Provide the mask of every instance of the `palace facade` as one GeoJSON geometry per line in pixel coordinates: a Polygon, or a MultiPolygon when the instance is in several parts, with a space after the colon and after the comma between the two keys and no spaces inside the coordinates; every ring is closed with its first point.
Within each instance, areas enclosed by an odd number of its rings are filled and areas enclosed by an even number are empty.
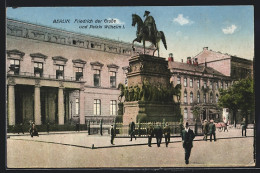
{"type": "MultiPolygon", "coordinates": [[[[126,71],[129,58],[136,54],[132,50],[132,44],[98,37],[90,36],[28,23],[10,19],[7,19],[6,54],[6,69],[7,91],[8,107],[7,111],[8,115],[8,125],[15,125],[23,122],[34,121],[37,125],[44,124],[47,122],[59,124],[63,124],[72,122],[80,122],[80,124],[85,124],[87,120],[94,120],[98,121],[103,119],[104,123],[112,123],[117,115],[118,96],[120,92],[117,88],[118,84],[126,82],[126,71]]],[[[137,53],[143,49],[141,47],[137,47],[137,53]]],[[[152,53],[151,49],[147,49],[148,52],[152,53]]]]}

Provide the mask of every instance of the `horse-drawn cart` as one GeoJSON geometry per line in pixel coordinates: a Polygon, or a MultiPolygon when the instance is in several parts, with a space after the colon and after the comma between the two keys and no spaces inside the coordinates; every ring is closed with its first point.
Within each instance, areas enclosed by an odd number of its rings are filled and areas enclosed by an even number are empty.
{"type": "Polygon", "coordinates": [[[215,123],[215,125],[219,132],[223,131],[226,127],[227,129],[227,125],[223,122],[218,122],[220,123],[215,123]]]}

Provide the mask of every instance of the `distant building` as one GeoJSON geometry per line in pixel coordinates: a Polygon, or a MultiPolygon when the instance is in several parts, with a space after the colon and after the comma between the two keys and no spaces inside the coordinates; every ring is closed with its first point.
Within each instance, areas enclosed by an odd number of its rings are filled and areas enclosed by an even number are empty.
{"type": "MultiPolygon", "coordinates": [[[[118,97],[120,92],[117,88],[118,84],[126,82],[126,71],[129,58],[135,54],[132,50],[132,44],[98,37],[90,36],[33,24],[10,19],[7,19],[6,54],[6,71],[8,107],[7,111],[8,115],[8,125],[14,125],[22,122],[26,123],[30,120],[34,121],[37,125],[49,123],[63,124],[73,122],[79,122],[83,125],[88,120],[100,121],[102,118],[104,123],[112,123],[117,114],[118,97]]],[[[141,47],[137,47],[137,53],[143,49],[141,47]]],[[[151,49],[146,50],[152,53],[151,49]]]]}
{"type": "Polygon", "coordinates": [[[201,120],[208,119],[214,119],[221,120],[221,110],[218,109],[217,104],[219,96],[219,88],[225,89],[230,86],[232,82],[230,78],[217,71],[211,67],[208,67],[207,64],[204,66],[198,66],[197,61],[192,63],[189,56],[186,63],[180,62],[169,61],[169,67],[172,74],[171,81],[173,81],[174,85],[180,84],[182,86],[180,102],[182,115],[184,121],[189,121],[193,122],[196,118],[193,113],[194,106],[199,106],[201,109],[201,115],[197,118],[201,120]]]}
{"type": "MultiPolygon", "coordinates": [[[[220,52],[216,52],[208,49],[208,47],[204,47],[202,52],[192,58],[188,57],[186,62],[175,62],[172,53],[168,59],[169,63],[169,67],[172,73],[172,77],[171,79],[174,83],[174,85],[181,84],[182,88],[181,93],[181,97],[180,99],[182,112],[184,120],[188,120],[192,121],[195,119],[193,115],[193,108],[196,106],[200,107],[202,111],[201,116],[199,117],[201,121],[205,119],[209,119],[213,118],[217,121],[222,121],[222,111],[217,106],[218,99],[219,95],[219,88],[227,89],[228,87],[232,85],[234,81],[245,78],[249,77],[253,77],[253,61],[226,54],[220,52]]],[[[252,122],[254,119],[254,113],[250,113],[253,114],[249,116],[249,122],[252,122]]],[[[238,112],[237,118],[238,122],[243,119],[238,112]]],[[[231,120],[233,123],[233,117],[231,116],[231,120]]]]}
{"type": "Polygon", "coordinates": [[[253,77],[253,61],[242,58],[224,53],[208,50],[208,47],[204,47],[202,52],[201,52],[193,58],[197,58],[199,66],[200,65],[204,65],[205,61],[206,62],[208,67],[211,67],[218,71],[226,76],[230,76],[232,80],[237,80],[245,78],[249,76],[253,77]]]}

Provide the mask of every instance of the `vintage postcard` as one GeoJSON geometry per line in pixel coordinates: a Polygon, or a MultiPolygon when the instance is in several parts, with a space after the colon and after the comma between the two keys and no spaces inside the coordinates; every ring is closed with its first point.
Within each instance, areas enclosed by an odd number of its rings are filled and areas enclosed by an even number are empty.
{"type": "Polygon", "coordinates": [[[254,167],[256,147],[254,97],[254,7],[250,5],[239,6],[138,6],[74,7],[6,7],[6,74],[7,102],[6,115],[7,121],[6,158],[7,168],[136,168],[163,167],[167,168],[192,167],[254,167]]]}

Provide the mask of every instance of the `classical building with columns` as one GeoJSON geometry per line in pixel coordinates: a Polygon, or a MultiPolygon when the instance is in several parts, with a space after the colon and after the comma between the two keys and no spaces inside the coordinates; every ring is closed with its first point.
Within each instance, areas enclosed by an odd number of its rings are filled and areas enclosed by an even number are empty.
{"type": "MultiPolygon", "coordinates": [[[[117,114],[118,106],[118,97],[120,92],[117,88],[118,84],[126,82],[126,71],[129,58],[141,51],[141,47],[137,47],[135,52],[132,51],[132,44],[124,42],[86,35],[71,32],[11,19],[7,19],[6,52],[6,71],[8,108],[7,113],[8,125],[13,125],[24,122],[34,121],[36,125],[45,124],[48,122],[62,125],[63,123],[78,122],[81,124],[85,124],[87,120],[94,120],[98,121],[103,119],[104,123],[108,123],[113,122],[117,114]]],[[[152,53],[152,49],[147,49],[148,52],[152,53]]]]}

